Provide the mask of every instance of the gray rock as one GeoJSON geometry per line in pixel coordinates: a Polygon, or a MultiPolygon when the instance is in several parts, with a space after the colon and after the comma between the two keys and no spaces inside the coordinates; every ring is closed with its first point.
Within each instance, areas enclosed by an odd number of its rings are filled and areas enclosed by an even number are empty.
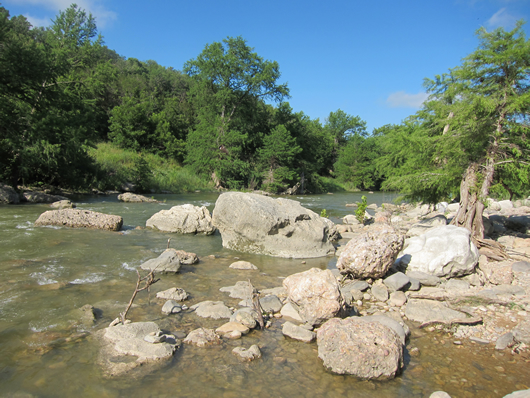
{"type": "Polygon", "coordinates": [[[123,220],[121,216],[111,215],[86,210],[70,209],[62,209],[60,210],[50,210],[41,214],[35,222],[35,226],[48,226],[46,225],[60,226],[76,228],[84,228],[101,229],[115,231],[119,231],[123,224],[123,220]]]}
{"type": "Polygon", "coordinates": [[[167,315],[175,313],[178,313],[182,311],[182,307],[174,300],[169,300],[163,305],[162,309],[162,313],[163,313],[167,315]]]}
{"type": "Polygon", "coordinates": [[[512,269],[515,272],[521,272],[530,273],[530,262],[524,261],[519,261],[514,263],[513,262],[512,269]]]}
{"type": "Polygon", "coordinates": [[[526,316],[526,318],[521,321],[512,331],[515,340],[519,342],[523,343],[527,345],[530,345],[530,316],[526,316]]]}
{"type": "Polygon", "coordinates": [[[455,279],[450,279],[445,283],[444,287],[446,291],[450,294],[455,295],[460,295],[465,293],[469,291],[470,285],[467,281],[463,280],[455,279]]]}
{"type": "Polygon", "coordinates": [[[214,330],[210,329],[203,328],[199,328],[190,332],[186,338],[182,341],[186,344],[194,345],[198,347],[205,347],[211,345],[217,345],[221,344],[221,340],[214,330]]]}
{"type": "Polygon", "coordinates": [[[390,294],[388,301],[387,301],[389,305],[399,307],[403,306],[407,301],[407,296],[401,291],[395,291],[390,294]]]}
{"type": "Polygon", "coordinates": [[[493,287],[492,289],[495,294],[500,295],[514,295],[518,296],[526,294],[524,289],[520,286],[515,285],[511,285],[501,284],[503,285],[498,285],[493,287]]]}
{"type": "Polygon", "coordinates": [[[297,309],[292,303],[288,302],[282,308],[280,312],[282,316],[290,318],[296,321],[300,321],[301,322],[303,321],[297,309]]]}
{"type": "Polygon", "coordinates": [[[316,339],[316,333],[294,324],[290,322],[285,322],[282,327],[282,332],[284,335],[297,340],[309,343],[316,339]]]}
{"type": "Polygon", "coordinates": [[[233,298],[246,299],[251,299],[253,294],[253,293],[257,292],[253,287],[249,281],[238,281],[234,286],[222,287],[219,289],[221,292],[225,292],[230,293],[229,296],[233,298]]]}
{"type": "Polygon", "coordinates": [[[281,198],[275,199],[261,195],[236,192],[228,192],[220,195],[216,202],[213,214],[213,223],[219,230],[222,237],[223,247],[243,252],[262,254],[279,257],[306,258],[327,256],[336,252],[331,240],[336,235],[334,224],[329,220],[301,206],[299,202],[281,198]]]}
{"type": "Polygon", "coordinates": [[[228,307],[221,301],[203,301],[192,306],[190,309],[195,311],[196,314],[201,317],[206,318],[220,319],[223,318],[231,318],[232,313],[228,307]]]}
{"type": "Polygon", "coordinates": [[[359,279],[376,278],[380,278],[384,276],[393,264],[398,254],[402,248],[404,239],[402,235],[398,234],[392,227],[381,224],[379,231],[367,232],[361,235],[356,239],[350,240],[340,255],[337,262],[337,269],[343,274],[347,274],[359,279]]]}
{"type": "Polygon", "coordinates": [[[352,283],[351,288],[351,289],[355,289],[360,291],[363,292],[369,289],[370,287],[370,286],[366,281],[360,280],[352,283]]]}
{"type": "Polygon", "coordinates": [[[245,270],[257,270],[258,268],[253,264],[249,262],[245,261],[238,261],[233,263],[228,267],[232,269],[245,270]]]}
{"type": "Polygon", "coordinates": [[[358,317],[350,317],[345,319],[334,318],[324,323],[317,332],[318,357],[323,360],[324,366],[334,373],[341,374],[351,374],[362,379],[389,379],[395,377],[403,365],[403,345],[397,333],[392,329],[376,321],[370,322],[365,321],[358,317]]]}
{"type": "Polygon", "coordinates": [[[298,312],[304,322],[314,325],[319,325],[338,314],[342,309],[342,299],[337,280],[330,270],[322,270],[317,268],[313,268],[307,271],[291,275],[283,280],[283,285],[287,290],[289,300],[298,307],[298,312]]]}
{"type": "Polygon", "coordinates": [[[362,300],[363,300],[364,296],[364,294],[362,291],[354,289],[352,289],[351,288],[350,293],[355,301],[362,300]]]}
{"type": "Polygon", "coordinates": [[[255,310],[248,307],[244,308],[241,308],[237,310],[231,315],[230,320],[232,322],[237,322],[251,329],[255,328],[257,325],[258,314],[255,310]]]}
{"type": "Polygon", "coordinates": [[[499,298],[498,297],[495,292],[491,289],[482,289],[484,290],[480,290],[477,294],[477,296],[487,299],[495,300],[499,298]]]}
{"type": "Polygon", "coordinates": [[[168,300],[183,301],[187,299],[188,298],[188,294],[187,293],[184,289],[174,287],[164,291],[158,292],[156,295],[157,298],[168,300]]]}
{"type": "Polygon", "coordinates": [[[261,357],[261,352],[258,346],[257,345],[253,345],[248,349],[246,349],[242,347],[236,347],[231,351],[241,359],[239,360],[246,361],[251,361],[253,360],[261,357]]]}
{"type": "Polygon", "coordinates": [[[281,286],[281,287],[272,288],[268,289],[264,289],[260,291],[261,294],[266,295],[274,295],[280,297],[285,297],[287,296],[287,292],[285,288],[286,287],[281,286]]]}
{"type": "Polygon", "coordinates": [[[383,282],[386,285],[390,292],[394,292],[400,290],[407,290],[410,285],[410,280],[408,276],[401,272],[398,272],[384,279],[383,282]]]}
{"type": "Polygon", "coordinates": [[[470,231],[464,228],[449,225],[435,228],[422,235],[408,239],[407,240],[398,263],[400,267],[404,267],[409,271],[419,271],[440,277],[452,277],[463,276],[472,273],[474,270],[479,258],[478,250],[471,240],[470,235],[470,231]]]}
{"type": "Polygon", "coordinates": [[[205,206],[200,207],[189,204],[175,206],[168,210],[162,210],[147,220],[146,227],[156,229],[164,232],[168,232],[188,234],[199,234],[210,235],[214,233],[216,229],[213,224],[210,213],[205,206]]]}
{"type": "Polygon", "coordinates": [[[60,195],[55,195],[47,194],[42,192],[34,191],[25,191],[22,195],[22,201],[33,203],[51,203],[59,201],[68,200],[68,198],[60,195]]]}
{"type": "Polygon", "coordinates": [[[184,264],[188,265],[198,262],[197,254],[171,248],[165,250],[159,257],[147,261],[141,265],[141,269],[150,271],[155,270],[156,272],[171,273],[177,273],[183,263],[184,264]]]}
{"type": "Polygon", "coordinates": [[[441,302],[433,300],[419,299],[410,299],[407,303],[405,310],[406,317],[410,320],[422,323],[435,320],[448,321],[456,319],[463,319],[467,317],[464,313],[450,309],[441,302]]]}
{"type": "Polygon", "coordinates": [[[378,285],[374,284],[371,289],[371,293],[374,298],[378,301],[383,302],[387,301],[389,297],[389,294],[387,288],[383,285],[378,285]]]}
{"type": "Polygon", "coordinates": [[[469,340],[474,342],[480,344],[486,345],[490,343],[490,341],[486,339],[479,338],[479,337],[472,336],[468,338],[470,339],[469,340]]]}
{"type": "Polygon", "coordinates": [[[495,347],[495,349],[499,350],[503,350],[513,345],[514,343],[514,337],[513,333],[509,332],[505,333],[497,339],[495,347]]]}
{"type": "Polygon", "coordinates": [[[11,187],[0,183],[0,203],[9,204],[16,204],[20,203],[20,197],[18,193],[11,187]]]}
{"type": "Polygon", "coordinates": [[[138,203],[147,202],[154,203],[158,202],[158,201],[152,198],[148,198],[142,195],[141,195],[128,192],[118,195],[118,197],[117,197],[119,201],[133,203],[138,203]]]}
{"type": "Polygon", "coordinates": [[[144,337],[151,334],[156,335],[162,333],[154,322],[137,322],[123,325],[121,324],[104,329],[101,333],[102,337],[101,341],[102,345],[99,361],[104,368],[106,373],[112,376],[117,376],[122,375],[140,366],[144,369],[151,364],[158,364],[162,361],[168,361],[173,355],[176,345],[165,342],[158,344],[152,344],[144,340],[144,337]],[[136,359],[128,359],[129,356],[136,357],[136,359]]]}
{"type": "Polygon", "coordinates": [[[260,298],[260,304],[263,310],[267,313],[276,313],[280,312],[283,306],[282,302],[280,300],[277,296],[273,295],[271,295],[260,298]]]}
{"type": "Polygon", "coordinates": [[[432,286],[434,287],[439,285],[441,281],[442,280],[438,277],[424,272],[418,271],[407,270],[406,274],[409,278],[410,279],[414,279],[418,280],[421,284],[421,285],[428,286],[432,286]]]}
{"type": "Polygon", "coordinates": [[[59,200],[61,201],[57,201],[50,204],[50,207],[57,209],[74,208],[76,208],[76,205],[74,204],[69,200],[59,200]]]}
{"type": "Polygon", "coordinates": [[[409,280],[410,284],[407,289],[409,291],[417,291],[421,289],[421,284],[419,280],[415,278],[409,276],[409,280]]]}

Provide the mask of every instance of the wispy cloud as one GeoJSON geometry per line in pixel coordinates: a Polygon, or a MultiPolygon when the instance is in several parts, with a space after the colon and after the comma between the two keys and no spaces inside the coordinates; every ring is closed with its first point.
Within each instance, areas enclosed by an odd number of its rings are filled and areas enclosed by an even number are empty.
{"type": "Polygon", "coordinates": [[[51,19],[49,18],[41,18],[35,17],[29,14],[24,14],[24,16],[30,23],[33,27],[47,27],[52,24],[51,23],[51,19]]]}
{"type": "Polygon", "coordinates": [[[420,108],[425,100],[428,98],[428,93],[420,92],[416,94],[410,94],[403,91],[398,92],[392,93],[387,97],[386,102],[387,106],[394,108],[420,108]]]}
{"type": "Polygon", "coordinates": [[[494,14],[486,23],[488,27],[493,28],[503,27],[504,28],[510,29],[514,27],[516,22],[520,18],[508,12],[506,8],[502,8],[494,14]]]}
{"type": "MultiPolygon", "coordinates": [[[[117,18],[117,14],[105,7],[104,0],[76,0],[75,3],[82,9],[91,14],[95,17],[98,28],[103,28],[117,18]]],[[[72,4],[73,0],[16,0],[17,4],[27,4],[35,6],[40,6],[53,11],[53,17],[55,17],[59,11],[65,10],[72,4]]],[[[50,23],[50,18],[38,18],[28,14],[25,17],[35,26],[48,26],[50,23]]]]}

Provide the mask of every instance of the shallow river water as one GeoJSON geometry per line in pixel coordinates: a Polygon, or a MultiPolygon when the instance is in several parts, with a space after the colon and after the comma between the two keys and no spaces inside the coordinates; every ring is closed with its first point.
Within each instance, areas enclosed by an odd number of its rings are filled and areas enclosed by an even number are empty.
{"type": "MultiPolygon", "coordinates": [[[[523,358],[465,341],[461,346],[454,345],[451,337],[441,333],[427,333],[412,326],[412,336],[407,346],[404,371],[395,380],[380,382],[360,381],[350,376],[333,375],[325,370],[317,356],[317,344],[306,344],[284,337],[281,332],[282,319],[274,319],[271,329],[253,331],[239,340],[224,341],[220,347],[200,348],[184,345],[179,348],[171,362],[147,376],[106,379],[97,363],[98,347],[94,332],[105,327],[123,311],[133,292],[136,280],[136,269],[142,262],[158,256],[166,247],[169,237],[171,247],[197,253],[201,260],[198,264],[183,267],[177,275],[162,275],[150,293],[140,292],[128,316],[133,321],[155,320],[164,331],[186,333],[200,326],[215,328],[226,322],[201,319],[192,312],[163,316],[156,292],[173,287],[183,287],[189,294],[188,307],[203,300],[221,300],[235,308],[239,302],[218,289],[249,278],[257,289],[280,287],[283,277],[315,267],[323,269],[335,267],[336,259],[332,257],[302,260],[284,259],[238,253],[222,248],[220,235],[206,236],[184,236],[134,228],[145,225],[146,220],[160,210],[187,203],[207,206],[212,212],[217,196],[214,192],[182,195],[154,195],[160,204],[128,204],[119,202],[115,196],[72,198],[79,208],[123,216],[124,226],[121,232],[33,226],[33,222],[50,206],[30,204],[0,206],[0,397],[7,397],[244,397],[427,397],[435,390],[445,390],[454,397],[500,397],[515,390],[530,388],[530,366],[523,358]],[[250,363],[241,363],[231,352],[233,347],[241,345],[247,348],[258,343],[263,357],[250,363]],[[81,325],[78,309],[88,303],[101,311],[95,325],[81,325]],[[260,271],[240,271],[228,269],[235,257],[252,262],[260,271]],[[419,355],[409,356],[410,347],[419,348],[419,355]],[[215,259],[205,257],[214,254],[215,259]]],[[[361,193],[293,197],[318,213],[324,208],[334,222],[353,211],[344,204],[360,201],[361,193]]],[[[367,194],[369,203],[390,202],[396,197],[388,193],[367,194]]]]}

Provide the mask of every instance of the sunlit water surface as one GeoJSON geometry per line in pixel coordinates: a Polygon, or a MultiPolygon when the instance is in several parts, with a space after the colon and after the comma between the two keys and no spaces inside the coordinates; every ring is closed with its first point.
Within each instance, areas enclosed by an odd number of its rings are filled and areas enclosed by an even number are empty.
{"type": "MultiPolygon", "coordinates": [[[[305,344],[283,337],[281,330],[282,320],[275,319],[271,328],[263,331],[256,330],[239,340],[224,341],[223,345],[210,348],[181,346],[170,363],[155,372],[141,377],[105,378],[97,363],[98,345],[93,333],[107,326],[125,307],[131,296],[137,278],[136,270],[142,262],[158,256],[166,247],[169,237],[171,247],[197,253],[201,260],[199,264],[183,267],[178,275],[162,275],[149,294],[140,292],[128,317],[134,321],[152,320],[165,330],[188,332],[200,326],[216,328],[225,322],[200,319],[193,313],[176,314],[169,317],[161,315],[161,302],[155,298],[156,292],[177,286],[189,292],[188,306],[204,300],[221,300],[235,308],[239,300],[230,298],[218,289],[249,278],[258,289],[281,286],[283,277],[315,267],[323,269],[335,267],[336,258],[307,259],[304,265],[301,260],[283,259],[238,253],[222,248],[220,235],[206,236],[186,236],[136,228],[158,211],[182,204],[205,205],[212,211],[218,195],[210,192],[183,195],[154,195],[159,204],[130,204],[118,202],[116,196],[72,198],[79,208],[123,216],[124,224],[122,232],[46,227],[34,227],[33,223],[49,206],[28,204],[0,206],[0,396],[79,397],[243,397],[425,397],[437,390],[444,390],[456,397],[496,397],[530,386],[530,366],[520,358],[485,347],[468,344],[457,346],[446,336],[425,333],[414,328],[408,347],[418,347],[421,355],[410,357],[407,350],[404,371],[395,380],[382,382],[360,381],[350,376],[333,375],[325,370],[317,356],[317,344],[305,344]],[[241,363],[231,352],[233,347],[241,345],[247,348],[253,344],[259,344],[263,357],[250,363],[241,363]],[[95,325],[81,325],[77,309],[88,303],[102,311],[95,325]],[[252,262],[260,271],[240,271],[228,269],[235,257],[252,262]],[[214,254],[215,259],[205,257],[214,254]]],[[[344,205],[360,200],[361,193],[292,197],[319,214],[323,208],[334,222],[354,210],[344,205]]],[[[397,195],[377,193],[367,194],[369,203],[391,202],[397,195]]]]}

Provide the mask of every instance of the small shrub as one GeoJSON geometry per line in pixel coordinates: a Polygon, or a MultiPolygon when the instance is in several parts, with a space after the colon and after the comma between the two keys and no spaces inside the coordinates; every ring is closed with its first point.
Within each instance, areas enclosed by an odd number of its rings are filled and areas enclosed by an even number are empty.
{"type": "Polygon", "coordinates": [[[358,223],[364,224],[365,217],[365,213],[367,206],[367,197],[363,195],[361,198],[361,202],[358,206],[357,210],[355,212],[356,219],[360,222],[358,223]]]}

